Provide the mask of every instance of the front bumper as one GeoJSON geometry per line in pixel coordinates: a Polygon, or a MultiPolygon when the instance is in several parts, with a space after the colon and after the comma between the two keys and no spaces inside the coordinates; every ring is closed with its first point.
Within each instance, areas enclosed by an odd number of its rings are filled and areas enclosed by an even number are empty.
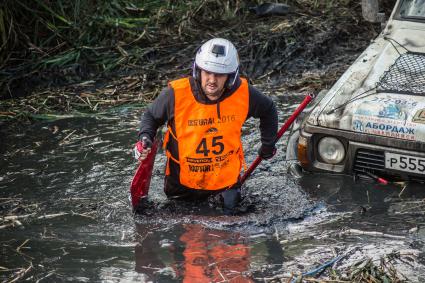
{"type": "Polygon", "coordinates": [[[416,141],[411,141],[360,133],[320,127],[317,126],[305,125],[300,132],[300,140],[304,140],[306,147],[303,152],[304,156],[300,158],[304,160],[301,164],[305,170],[316,172],[331,172],[347,174],[360,174],[365,171],[381,176],[392,176],[402,179],[414,179],[425,180],[425,174],[420,174],[390,169],[385,167],[385,152],[425,158],[425,143],[416,141]],[[346,152],[346,158],[339,164],[331,165],[320,161],[317,150],[317,144],[320,139],[326,136],[337,137],[344,145],[346,152]]]}

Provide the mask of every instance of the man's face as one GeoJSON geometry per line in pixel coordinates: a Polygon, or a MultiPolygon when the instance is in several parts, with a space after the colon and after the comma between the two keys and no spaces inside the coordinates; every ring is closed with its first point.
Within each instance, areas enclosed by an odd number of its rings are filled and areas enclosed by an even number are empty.
{"type": "Polygon", "coordinates": [[[201,71],[201,86],[203,91],[207,96],[209,99],[214,100],[218,99],[222,94],[223,92],[225,83],[229,75],[225,74],[218,74],[212,73],[202,70],[201,71]]]}

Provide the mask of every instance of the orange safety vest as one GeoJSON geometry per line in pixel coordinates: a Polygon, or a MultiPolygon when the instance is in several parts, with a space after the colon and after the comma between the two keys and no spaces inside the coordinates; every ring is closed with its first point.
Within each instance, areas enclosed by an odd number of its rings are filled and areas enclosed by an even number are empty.
{"type": "MultiPolygon", "coordinates": [[[[180,184],[193,189],[212,190],[224,189],[231,186],[237,182],[241,169],[245,164],[241,139],[241,130],[248,114],[249,100],[248,84],[246,79],[241,79],[241,85],[232,95],[219,102],[220,112],[220,119],[218,115],[217,104],[208,105],[197,102],[192,92],[188,77],[168,83],[174,89],[175,101],[174,117],[175,121],[175,134],[169,126],[164,142],[164,147],[168,142],[170,135],[178,142],[178,159],[172,156],[170,152],[166,150],[167,157],[172,159],[180,165],[180,184]]],[[[165,175],[169,175],[168,163],[165,175]]]]}

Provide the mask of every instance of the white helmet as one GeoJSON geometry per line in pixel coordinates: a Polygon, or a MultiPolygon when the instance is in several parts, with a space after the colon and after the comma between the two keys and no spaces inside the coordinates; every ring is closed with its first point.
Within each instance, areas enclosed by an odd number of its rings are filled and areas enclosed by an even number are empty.
{"type": "Polygon", "coordinates": [[[210,40],[205,43],[198,49],[193,67],[193,77],[198,80],[200,79],[199,69],[205,70],[205,71],[218,74],[230,74],[226,86],[229,88],[233,86],[239,74],[239,60],[237,51],[234,45],[229,41],[225,39],[219,38],[215,38],[210,40]]]}

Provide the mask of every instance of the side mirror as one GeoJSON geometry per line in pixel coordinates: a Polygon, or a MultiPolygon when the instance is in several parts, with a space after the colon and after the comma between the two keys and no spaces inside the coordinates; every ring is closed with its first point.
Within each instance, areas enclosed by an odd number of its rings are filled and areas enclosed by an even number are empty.
{"type": "Polygon", "coordinates": [[[377,0],[362,0],[362,15],[365,20],[369,22],[376,23],[381,23],[385,22],[385,14],[379,12],[379,1],[377,0]]]}

